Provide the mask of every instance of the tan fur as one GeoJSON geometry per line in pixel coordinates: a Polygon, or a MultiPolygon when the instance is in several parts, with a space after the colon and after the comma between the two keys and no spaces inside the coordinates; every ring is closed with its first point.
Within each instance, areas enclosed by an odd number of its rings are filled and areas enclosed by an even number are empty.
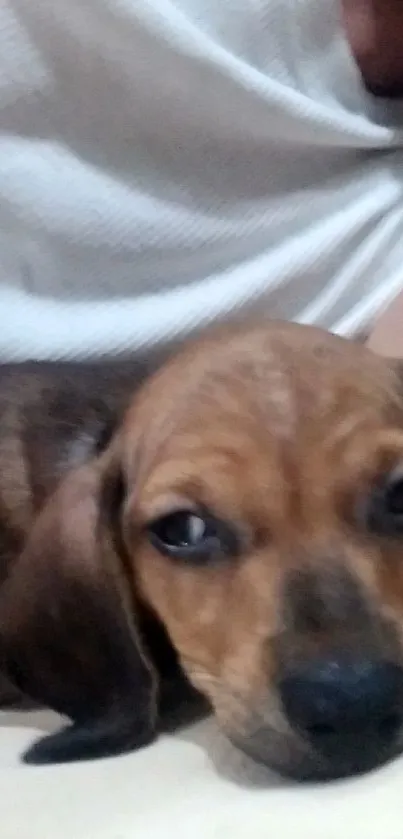
{"type": "MultiPolygon", "coordinates": [[[[163,621],[191,680],[209,697],[225,729],[242,737],[253,727],[270,725],[281,716],[275,686],[277,665],[274,647],[279,635],[287,632],[288,656],[301,656],[318,646],[345,645],[377,644],[382,651],[389,640],[382,618],[392,622],[400,639],[403,622],[403,566],[398,545],[370,538],[358,521],[359,504],[385,472],[403,461],[403,408],[397,372],[364,348],[309,328],[275,324],[224,332],[189,349],[145,386],[127,415],[123,437],[123,461],[133,498],[129,513],[134,578],[142,596],[163,621]],[[201,503],[239,529],[243,545],[241,558],[212,567],[186,568],[159,555],[141,534],[145,524],[162,510],[178,507],[173,495],[192,503],[201,503]],[[371,632],[357,624],[347,602],[329,605],[328,621],[313,634],[285,626],[284,592],[288,575],[313,568],[323,579],[323,598],[326,606],[326,588],[336,590],[339,565],[351,573],[375,615],[371,632]]],[[[390,654],[403,661],[401,641],[390,654]]],[[[297,738],[290,737],[289,748],[298,752],[297,738]]]]}

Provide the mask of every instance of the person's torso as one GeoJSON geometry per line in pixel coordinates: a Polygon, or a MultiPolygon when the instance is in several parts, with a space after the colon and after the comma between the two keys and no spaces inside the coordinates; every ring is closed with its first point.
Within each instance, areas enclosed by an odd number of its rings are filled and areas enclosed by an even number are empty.
{"type": "Polygon", "coordinates": [[[236,312],[266,309],[270,316],[313,322],[346,333],[360,329],[400,288],[403,259],[402,132],[399,128],[400,107],[373,100],[364,90],[340,24],[337,0],[318,6],[317,0],[86,0],[8,2],[0,12],[0,307],[6,315],[0,336],[1,357],[40,357],[96,354],[148,346],[236,312]]]}

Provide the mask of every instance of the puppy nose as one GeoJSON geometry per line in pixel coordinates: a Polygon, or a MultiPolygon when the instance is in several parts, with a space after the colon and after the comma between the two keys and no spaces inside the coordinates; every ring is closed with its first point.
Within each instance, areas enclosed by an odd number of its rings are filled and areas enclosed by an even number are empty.
{"type": "Polygon", "coordinates": [[[390,663],[362,658],[353,658],[343,655],[313,661],[282,680],[279,688],[284,709],[290,724],[308,738],[314,748],[330,756],[339,753],[346,759],[356,756],[358,748],[379,750],[392,744],[402,723],[403,673],[400,668],[390,663]]]}

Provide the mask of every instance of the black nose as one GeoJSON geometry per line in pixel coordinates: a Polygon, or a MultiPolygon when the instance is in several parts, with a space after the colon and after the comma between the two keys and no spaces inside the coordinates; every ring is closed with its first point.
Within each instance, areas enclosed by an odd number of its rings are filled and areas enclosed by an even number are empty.
{"type": "Polygon", "coordinates": [[[391,747],[403,722],[403,670],[390,663],[363,658],[353,658],[342,654],[332,657],[313,661],[284,678],[280,685],[280,693],[284,709],[290,724],[307,738],[315,749],[328,757],[359,762],[377,763],[376,756],[391,747]]]}

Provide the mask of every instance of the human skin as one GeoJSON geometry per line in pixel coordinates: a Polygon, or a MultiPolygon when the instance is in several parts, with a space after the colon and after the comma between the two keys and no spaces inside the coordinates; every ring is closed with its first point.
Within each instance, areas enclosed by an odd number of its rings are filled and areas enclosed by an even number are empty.
{"type": "Polygon", "coordinates": [[[403,0],[341,0],[342,15],[347,37],[363,78],[365,84],[369,91],[378,96],[397,98],[403,97],[403,51],[402,47],[403,27],[403,0]]]}
{"type": "Polygon", "coordinates": [[[375,323],[370,333],[367,343],[372,350],[381,355],[388,357],[403,357],[403,291],[395,299],[389,307],[378,319],[375,323]]]}
{"type": "MultiPolygon", "coordinates": [[[[341,0],[341,7],[344,26],[350,46],[361,72],[364,83],[369,91],[377,96],[393,98],[403,98],[403,0],[341,0]]],[[[403,274],[402,276],[402,292],[378,319],[372,328],[367,344],[379,354],[386,356],[403,356],[403,274]]]]}

